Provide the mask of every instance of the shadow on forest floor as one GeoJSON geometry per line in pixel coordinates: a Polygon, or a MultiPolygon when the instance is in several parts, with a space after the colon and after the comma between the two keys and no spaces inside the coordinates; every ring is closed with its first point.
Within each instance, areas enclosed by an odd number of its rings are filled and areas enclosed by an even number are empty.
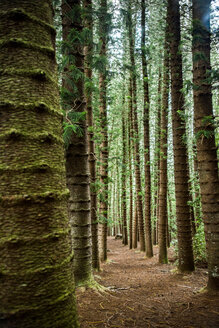
{"type": "MultiPolygon", "coordinates": [[[[116,240],[111,237],[108,240],[108,262],[102,265],[102,272],[95,274],[95,278],[99,284],[109,288],[109,292],[101,294],[91,289],[78,289],[76,293],[77,297],[79,319],[81,328],[100,328],[105,327],[130,328],[134,327],[141,328],[166,328],[170,327],[183,328],[215,328],[219,327],[219,295],[211,295],[199,292],[202,287],[206,286],[207,280],[207,270],[198,268],[194,273],[185,275],[170,272],[175,268],[172,264],[164,265],[158,264],[158,248],[154,246],[154,252],[155,256],[151,259],[145,258],[144,254],[134,250],[129,250],[128,246],[123,246],[121,240],[116,240]]],[[[173,256],[171,250],[169,250],[169,259],[173,256]]]]}

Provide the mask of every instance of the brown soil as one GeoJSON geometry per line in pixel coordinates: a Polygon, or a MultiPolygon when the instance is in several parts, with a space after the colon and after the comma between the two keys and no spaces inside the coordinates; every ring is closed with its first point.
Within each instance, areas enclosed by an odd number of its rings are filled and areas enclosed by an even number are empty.
{"type": "MultiPolygon", "coordinates": [[[[166,328],[168,327],[191,328],[219,328],[219,295],[199,291],[207,284],[207,274],[206,269],[200,268],[191,274],[183,275],[172,271],[176,268],[173,264],[163,265],[158,264],[158,248],[154,247],[155,256],[151,259],[145,258],[144,254],[136,250],[129,250],[128,246],[123,246],[121,240],[116,240],[111,237],[108,240],[108,262],[102,265],[102,272],[95,274],[95,279],[103,286],[107,287],[106,292],[100,292],[90,289],[77,289],[77,295],[79,319],[82,328],[99,327],[97,328],[108,327],[128,328],[137,327],[151,328],[156,327],[166,328]]],[[[169,249],[169,259],[173,259],[173,252],[169,249]]]]}

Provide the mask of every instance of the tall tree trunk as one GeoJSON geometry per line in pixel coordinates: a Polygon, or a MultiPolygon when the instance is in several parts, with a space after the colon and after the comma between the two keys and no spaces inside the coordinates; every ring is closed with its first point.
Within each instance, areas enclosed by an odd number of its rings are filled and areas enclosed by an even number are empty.
{"type": "Polygon", "coordinates": [[[145,178],[145,227],[146,249],[146,257],[153,257],[152,237],[151,230],[151,186],[150,163],[150,148],[149,125],[149,111],[150,107],[149,98],[149,89],[148,80],[147,65],[145,45],[145,0],[141,0],[141,7],[142,10],[141,15],[141,28],[142,32],[141,41],[142,61],[143,81],[144,103],[144,156],[145,164],[144,162],[145,178]]]}
{"type": "Polygon", "coordinates": [[[176,209],[177,227],[178,245],[179,265],[178,267],[180,271],[194,271],[194,265],[192,243],[191,225],[190,216],[190,211],[188,203],[189,199],[188,175],[187,154],[186,146],[183,142],[183,137],[185,134],[185,123],[181,117],[184,112],[184,97],[181,91],[183,87],[182,70],[182,58],[180,50],[180,23],[179,4],[179,0],[168,0],[168,22],[170,37],[170,48],[171,84],[172,111],[173,123],[173,134],[174,156],[175,194],[176,192],[176,209]]]}
{"type": "MultiPolygon", "coordinates": [[[[92,97],[92,93],[89,87],[87,90],[85,88],[86,104],[87,115],[88,137],[89,165],[90,174],[90,178],[91,206],[91,223],[92,245],[92,265],[93,269],[99,271],[100,267],[99,257],[98,236],[98,229],[97,206],[97,202],[96,179],[96,165],[95,146],[93,138],[94,137],[93,128],[94,130],[93,120],[92,97]]],[[[92,71],[91,66],[92,62],[93,42],[93,30],[92,7],[92,0],[83,0],[84,14],[84,27],[88,29],[90,32],[88,43],[84,46],[85,66],[85,75],[87,79],[88,84],[92,83],[92,71]]]]}
{"type": "Polygon", "coordinates": [[[138,240],[138,215],[137,204],[135,201],[134,215],[133,230],[133,248],[137,248],[138,240]]]}
{"type": "Polygon", "coordinates": [[[219,191],[218,170],[217,155],[215,141],[212,104],[211,83],[209,82],[210,60],[210,0],[193,0],[193,71],[194,93],[194,106],[195,130],[197,141],[197,150],[198,168],[200,184],[202,205],[203,218],[205,227],[205,234],[207,250],[208,266],[208,289],[219,290],[219,232],[219,205],[218,201],[219,191]]]}
{"type": "Polygon", "coordinates": [[[193,145],[194,159],[194,169],[195,181],[194,185],[195,189],[195,217],[197,228],[202,218],[202,209],[201,200],[200,187],[200,183],[198,175],[198,169],[197,154],[197,150],[196,141],[194,147],[193,145]]]}
{"type": "Polygon", "coordinates": [[[168,29],[166,28],[165,38],[164,59],[163,83],[162,98],[161,128],[160,151],[160,172],[159,195],[159,226],[158,235],[159,239],[158,243],[159,247],[159,263],[167,263],[168,261],[167,253],[168,227],[167,201],[167,120],[168,106],[169,84],[169,60],[167,40],[168,38],[168,29]]]}
{"type": "Polygon", "coordinates": [[[160,173],[160,132],[161,112],[161,68],[159,65],[158,86],[158,91],[157,112],[157,120],[155,128],[155,166],[154,171],[155,191],[156,195],[154,197],[154,217],[155,219],[153,225],[153,245],[155,245],[159,242],[157,237],[158,233],[157,229],[158,225],[159,211],[159,193],[160,173]]]}
{"type": "Polygon", "coordinates": [[[138,122],[137,115],[137,96],[136,73],[135,63],[134,48],[134,43],[133,28],[131,12],[131,3],[130,5],[131,0],[129,0],[128,19],[128,29],[130,48],[129,46],[130,53],[130,57],[132,69],[131,74],[133,89],[133,121],[134,139],[135,137],[134,144],[135,170],[136,187],[137,199],[138,221],[139,230],[140,248],[141,251],[145,251],[145,240],[144,225],[143,212],[141,183],[140,168],[139,142],[138,122]]]}
{"type": "MultiPolygon", "coordinates": [[[[127,213],[126,194],[126,186],[127,166],[127,161],[126,156],[127,158],[126,151],[126,140],[125,121],[125,114],[123,111],[122,122],[122,126],[123,150],[122,169],[122,210],[123,230],[123,243],[124,245],[128,245],[128,241],[127,222],[127,213]]],[[[124,107],[124,102],[123,105],[124,107]]]]}
{"type": "Polygon", "coordinates": [[[48,327],[53,328],[64,327],[69,328],[78,327],[76,320],[76,308],[74,296],[74,279],[72,271],[72,261],[73,257],[71,245],[70,230],[67,212],[67,199],[68,193],[66,186],[61,122],[62,118],[60,109],[55,58],[55,31],[53,27],[52,6],[51,1],[24,0],[16,1],[1,0],[0,27],[0,43],[1,47],[0,60],[1,73],[0,80],[0,172],[1,176],[0,184],[0,298],[1,328],[48,327]]]}
{"type": "Polygon", "coordinates": [[[117,219],[119,228],[119,232],[121,235],[123,231],[122,227],[121,212],[121,195],[120,178],[118,162],[118,159],[116,162],[116,176],[117,186],[116,191],[117,207],[117,219]]]}
{"type": "Polygon", "coordinates": [[[129,89],[129,115],[128,132],[128,140],[129,160],[129,174],[130,194],[130,207],[129,214],[130,212],[129,219],[129,248],[132,249],[133,247],[133,186],[132,167],[133,142],[132,139],[132,96],[131,97],[132,93],[132,82],[130,78],[129,89]]]}
{"type": "MultiPolygon", "coordinates": [[[[72,131],[69,138],[69,144],[66,150],[66,162],[67,184],[70,192],[69,207],[69,211],[70,221],[72,229],[73,247],[75,254],[73,263],[75,279],[76,284],[86,284],[91,278],[92,274],[91,235],[90,206],[90,189],[89,174],[88,151],[88,144],[86,124],[86,120],[84,119],[78,123],[82,132],[80,136],[72,131]]],[[[66,111],[66,115],[70,120],[72,112],[77,115],[85,111],[84,92],[84,82],[83,78],[84,68],[84,63],[83,48],[80,42],[76,42],[72,43],[72,31],[81,34],[83,27],[81,24],[81,15],[80,0],[63,0],[62,7],[63,31],[63,39],[68,45],[65,54],[68,58],[68,63],[63,75],[64,83],[63,85],[70,97],[63,96],[63,106],[66,111]],[[74,79],[70,66],[75,65],[77,72],[82,74],[74,79]]]]}
{"type": "MultiPolygon", "coordinates": [[[[107,260],[107,232],[108,210],[108,132],[107,111],[106,94],[107,90],[106,73],[106,67],[103,67],[99,74],[99,90],[100,94],[99,98],[100,108],[100,118],[101,126],[102,142],[100,148],[100,181],[102,186],[101,190],[100,211],[100,221],[101,219],[100,229],[101,233],[100,238],[100,259],[102,262],[107,260]]],[[[101,49],[100,50],[100,55],[102,58],[107,56],[107,29],[108,23],[106,22],[107,4],[107,0],[101,0],[99,28],[101,49]]]]}

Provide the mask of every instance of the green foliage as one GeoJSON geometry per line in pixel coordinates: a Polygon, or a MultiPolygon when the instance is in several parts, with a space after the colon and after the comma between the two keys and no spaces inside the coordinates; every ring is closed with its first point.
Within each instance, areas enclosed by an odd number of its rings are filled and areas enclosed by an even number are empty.
{"type": "Polygon", "coordinates": [[[205,54],[202,52],[196,52],[193,56],[193,61],[194,63],[199,61],[203,61],[207,62],[207,58],[205,54]]]}
{"type": "Polygon", "coordinates": [[[102,56],[100,55],[98,56],[94,56],[93,61],[93,65],[92,65],[94,69],[98,70],[100,72],[104,73],[106,70],[107,60],[106,56],[102,56]]]}
{"type": "Polygon", "coordinates": [[[182,121],[185,122],[187,121],[189,116],[188,117],[188,113],[187,115],[184,110],[177,110],[177,112],[179,115],[182,121]]]}
{"type": "Polygon", "coordinates": [[[83,129],[80,125],[80,124],[86,117],[86,112],[77,112],[71,111],[66,114],[66,119],[63,123],[64,132],[63,134],[64,144],[66,149],[67,149],[71,141],[71,138],[73,133],[79,136],[79,137],[83,135],[83,129]]]}
{"type": "MultiPolygon", "coordinates": [[[[214,86],[214,82],[216,85],[219,81],[219,69],[210,69],[212,70],[207,70],[206,73],[206,77],[207,75],[206,82],[209,84],[213,84],[214,86]]],[[[215,86],[218,87],[218,85],[215,86]]]]}
{"type": "Polygon", "coordinates": [[[86,94],[90,95],[94,92],[98,92],[98,89],[95,85],[92,80],[88,79],[86,79],[84,85],[85,90],[86,94]]]}
{"type": "MultiPolygon", "coordinates": [[[[73,22],[78,24],[79,26],[81,23],[81,9],[80,5],[78,5],[74,4],[71,9],[68,13],[67,16],[69,20],[73,22]]],[[[70,7],[70,4],[69,5],[70,7]]]]}
{"type": "Polygon", "coordinates": [[[207,116],[203,117],[202,122],[205,126],[210,126],[210,125],[215,127],[215,128],[217,127],[214,119],[212,115],[207,116]]]}
{"type": "Polygon", "coordinates": [[[193,245],[194,259],[196,264],[200,263],[205,264],[207,263],[206,254],[206,247],[204,229],[204,224],[202,223],[200,224],[199,224],[197,228],[196,233],[193,239],[193,245]]]}
{"type": "Polygon", "coordinates": [[[196,133],[196,139],[197,141],[200,137],[201,139],[205,138],[209,139],[210,138],[214,135],[214,131],[210,130],[205,130],[203,129],[199,131],[196,133]]]}
{"type": "Polygon", "coordinates": [[[184,85],[182,89],[181,90],[182,93],[186,95],[194,88],[194,85],[191,80],[185,80],[184,83],[184,85]]]}

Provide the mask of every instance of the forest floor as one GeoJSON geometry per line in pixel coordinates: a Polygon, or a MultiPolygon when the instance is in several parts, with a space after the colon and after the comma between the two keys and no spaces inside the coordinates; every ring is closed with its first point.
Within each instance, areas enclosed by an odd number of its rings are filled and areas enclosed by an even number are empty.
{"type": "Polygon", "coordinates": [[[219,328],[219,295],[199,291],[207,284],[207,270],[199,267],[194,273],[182,275],[178,273],[173,269],[177,268],[172,264],[174,256],[173,250],[169,249],[169,256],[170,264],[164,265],[158,264],[158,247],[154,247],[154,257],[150,259],[145,257],[144,253],[134,250],[129,250],[129,246],[123,246],[121,240],[115,240],[112,236],[108,240],[108,259],[107,263],[103,264],[101,272],[95,274],[96,281],[101,285],[107,287],[105,292],[98,292],[92,289],[79,288],[76,293],[77,297],[79,320],[81,328],[106,328],[104,327],[130,328],[134,327],[141,328],[165,328],[169,327],[188,328],[219,328]]]}

